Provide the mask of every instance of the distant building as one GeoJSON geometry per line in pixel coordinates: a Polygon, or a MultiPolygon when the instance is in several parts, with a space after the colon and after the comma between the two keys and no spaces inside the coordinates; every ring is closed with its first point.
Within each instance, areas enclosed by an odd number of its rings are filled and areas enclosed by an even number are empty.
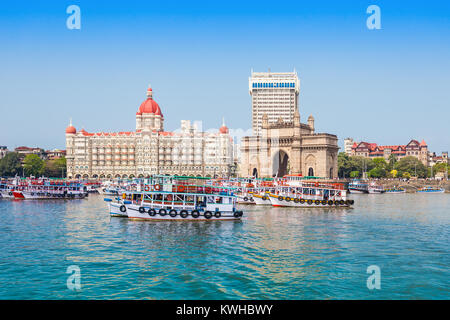
{"type": "Polygon", "coordinates": [[[66,150],[54,149],[53,150],[49,150],[45,151],[48,160],[52,160],[59,159],[66,156],[66,150]]]}
{"type": "Polygon", "coordinates": [[[420,143],[416,140],[412,139],[408,144],[404,145],[397,145],[379,146],[375,143],[361,142],[354,142],[351,151],[351,156],[359,156],[369,158],[373,158],[382,157],[387,161],[392,153],[398,160],[404,157],[408,156],[412,156],[417,158],[426,166],[430,165],[429,164],[428,146],[423,139],[420,143]]]}
{"type": "Polygon", "coordinates": [[[440,163],[445,163],[449,164],[448,152],[442,152],[441,156],[437,156],[435,152],[429,152],[429,166],[433,166],[440,163]]]}
{"type": "Polygon", "coordinates": [[[71,124],[66,128],[67,174],[68,178],[123,178],[146,177],[156,174],[203,176],[211,177],[216,176],[229,176],[233,163],[233,141],[224,122],[217,132],[202,132],[195,123],[191,124],[190,120],[182,120],[179,132],[164,131],[164,117],[158,104],[153,98],[153,91],[150,86],[147,91],[147,97],[136,112],[136,130],[124,132],[88,132],[83,129],[78,131],[71,124]]]}
{"type": "Polygon", "coordinates": [[[326,133],[315,133],[314,118],[311,114],[307,119],[307,123],[301,123],[298,102],[300,87],[300,81],[296,72],[284,72],[274,73],[270,72],[252,72],[249,81],[249,90],[252,97],[252,123],[253,135],[241,138],[241,150],[239,168],[241,176],[268,177],[281,177],[288,174],[300,174],[304,176],[315,176],[331,178],[337,178],[337,154],[339,149],[337,136],[326,133]]]}
{"type": "Polygon", "coordinates": [[[5,156],[9,151],[6,146],[0,146],[0,159],[4,158],[5,156]]]}
{"type": "Polygon", "coordinates": [[[24,158],[26,156],[31,154],[35,154],[39,156],[42,159],[47,159],[47,155],[44,149],[36,147],[37,148],[32,148],[24,146],[20,146],[20,147],[15,148],[15,153],[16,151],[19,155],[20,156],[24,158]]]}
{"type": "Polygon", "coordinates": [[[353,138],[348,138],[344,139],[344,152],[348,155],[350,156],[352,152],[352,147],[354,143],[354,142],[353,138]]]}
{"type": "Polygon", "coordinates": [[[258,136],[262,134],[262,117],[267,114],[269,124],[277,123],[280,117],[285,123],[292,123],[294,120],[294,114],[298,107],[298,99],[300,88],[300,81],[296,72],[272,72],[252,72],[249,81],[249,92],[252,97],[252,123],[253,135],[258,136]]]}

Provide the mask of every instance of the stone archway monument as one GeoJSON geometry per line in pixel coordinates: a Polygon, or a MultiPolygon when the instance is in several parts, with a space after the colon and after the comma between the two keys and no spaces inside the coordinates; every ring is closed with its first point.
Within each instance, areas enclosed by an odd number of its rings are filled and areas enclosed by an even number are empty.
{"type": "Polygon", "coordinates": [[[276,176],[280,177],[289,174],[301,174],[305,176],[312,172],[315,176],[327,178],[337,178],[337,167],[338,139],[336,135],[325,133],[316,133],[314,127],[314,118],[310,116],[307,124],[301,123],[298,110],[296,109],[293,122],[285,122],[281,118],[273,123],[268,123],[268,116],[265,114],[262,118],[261,135],[255,136],[243,137],[241,143],[241,176],[247,177],[253,175],[255,168],[260,177],[271,177],[276,176]]]}

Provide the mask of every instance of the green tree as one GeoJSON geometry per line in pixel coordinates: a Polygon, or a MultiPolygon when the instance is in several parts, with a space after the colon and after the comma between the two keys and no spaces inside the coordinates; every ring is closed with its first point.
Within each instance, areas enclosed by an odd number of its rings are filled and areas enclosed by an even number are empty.
{"type": "Polygon", "coordinates": [[[389,165],[384,158],[380,157],[379,158],[375,158],[372,160],[375,167],[368,172],[371,173],[370,177],[379,178],[385,178],[387,175],[388,170],[389,172],[389,165]]]}
{"type": "Polygon", "coordinates": [[[360,172],[369,171],[375,167],[375,166],[372,159],[367,158],[358,156],[353,156],[351,160],[352,165],[360,172]]]}
{"type": "Polygon", "coordinates": [[[348,177],[349,177],[350,173],[352,170],[350,162],[350,158],[346,153],[342,152],[341,151],[338,155],[338,176],[343,178],[348,177]]]}
{"type": "Polygon", "coordinates": [[[62,178],[66,176],[66,158],[62,157],[62,158],[51,160],[46,161],[45,164],[44,175],[48,177],[55,177],[62,178]]]}
{"type": "Polygon", "coordinates": [[[391,171],[393,170],[395,165],[397,161],[397,157],[393,154],[390,154],[388,158],[388,166],[389,166],[388,170],[391,171]]]}
{"type": "Polygon", "coordinates": [[[368,172],[368,177],[373,178],[382,178],[386,176],[386,170],[384,168],[378,167],[376,167],[372,169],[368,172]]]}
{"type": "MultiPolygon", "coordinates": [[[[446,169],[450,177],[450,166],[446,163],[437,163],[439,164],[435,164],[432,168],[432,170],[433,176],[434,176],[439,173],[445,173],[446,169]]],[[[431,177],[431,174],[430,175],[431,177]]]]}
{"type": "Polygon", "coordinates": [[[375,167],[376,168],[380,168],[386,170],[387,170],[389,165],[384,158],[380,157],[376,158],[375,158],[372,160],[375,167]]]}
{"type": "Polygon", "coordinates": [[[347,177],[352,176],[350,174],[354,171],[358,171],[358,177],[360,172],[369,171],[375,167],[375,164],[373,160],[368,158],[357,156],[349,156],[342,152],[338,154],[338,173],[339,177],[347,177]]]}
{"type": "Polygon", "coordinates": [[[354,171],[350,172],[350,177],[353,178],[359,178],[360,176],[360,172],[358,171],[354,171]]]}
{"type": "Polygon", "coordinates": [[[0,176],[8,177],[12,177],[16,175],[20,175],[21,173],[21,161],[18,153],[14,152],[11,152],[6,154],[4,158],[0,159],[0,176]]]}
{"type": "Polygon", "coordinates": [[[411,156],[406,156],[408,157],[405,157],[400,160],[395,164],[394,169],[398,171],[398,175],[404,176],[404,173],[408,173],[411,176],[415,176],[417,172],[417,177],[424,178],[427,176],[427,169],[420,160],[415,157],[411,156]]]}
{"type": "Polygon", "coordinates": [[[23,162],[24,170],[25,168],[25,173],[27,176],[32,175],[37,177],[44,173],[45,163],[38,155],[34,154],[30,154],[25,157],[25,158],[23,162]]]}

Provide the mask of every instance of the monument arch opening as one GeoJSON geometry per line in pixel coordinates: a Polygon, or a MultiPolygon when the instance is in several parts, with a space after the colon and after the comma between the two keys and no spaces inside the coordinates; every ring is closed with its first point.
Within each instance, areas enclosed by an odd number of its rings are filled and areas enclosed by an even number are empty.
{"type": "Polygon", "coordinates": [[[282,177],[287,174],[289,174],[290,169],[289,162],[289,156],[285,151],[280,149],[275,154],[273,160],[273,176],[282,177]]]}

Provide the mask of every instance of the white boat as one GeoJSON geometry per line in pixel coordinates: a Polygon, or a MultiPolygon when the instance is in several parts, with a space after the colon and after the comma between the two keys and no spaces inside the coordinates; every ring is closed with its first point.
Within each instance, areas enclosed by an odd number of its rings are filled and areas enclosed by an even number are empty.
{"type": "Polygon", "coordinates": [[[14,199],[19,200],[37,200],[60,199],[81,199],[86,197],[87,195],[86,187],[79,183],[71,183],[60,181],[32,181],[25,185],[20,186],[13,191],[14,199]]]}
{"type": "Polygon", "coordinates": [[[119,200],[117,202],[113,202],[113,200],[109,198],[105,198],[104,201],[108,202],[108,205],[110,216],[119,217],[128,217],[127,210],[125,205],[131,203],[130,201],[117,199],[119,200]]]}
{"type": "Polygon", "coordinates": [[[385,192],[384,187],[375,183],[376,182],[371,182],[368,187],[368,193],[371,194],[381,194],[385,192]]]}
{"type": "Polygon", "coordinates": [[[440,188],[436,187],[427,186],[422,188],[421,188],[416,191],[418,193],[444,193],[445,191],[445,189],[444,188],[440,188]]]}
{"type": "Polygon", "coordinates": [[[347,193],[342,183],[331,183],[316,181],[304,181],[294,186],[284,185],[276,188],[276,193],[270,193],[269,198],[273,206],[278,207],[316,208],[323,207],[349,207],[354,204],[354,200],[347,198],[347,193]]]}
{"type": "Polygon", "coordinates": [[[406,193],[406,189],[405,189],[401,187],[392,187],[394,188],[389,188],[385,189],[386,194],[387,193],[394,194],[401,194],[406,193]]]}
{"type": "Polygon", "coordinates": [[[238,194],[236,195],[237,199],[237,203],[242,204],[255,204],[254,198],[252,193],[248,192],[250,193],[244,193],[238,194]]]}
{"type": "Polygon", "coordinates": [[[271,203],[269,196],[270,196],[270,193],[265,193],[257,193],[253,194],[253,199],[256,205],[272,205],[272,201],[271,203]]]}
{"type": "Polygon", "coordinates": [[[111,187],[98,187],[100,188],[96,188],[97,192],[102,195],[115,196],[119,195],[120,190],[119,188],[111,187]]]}
{"type": "Polygon", "coordinates": [[[349,193],[357,194],[368,193],[368,184],[359,180],[354,180],[349,183],[348,188],[349,193]]]}
{"type": "Polygon", "coordinates": [[[7,188],[0,190],[0,192],[1,198],[6,199],[14,199],[14,195],[13,193],[14,189],[12,188],[5,189],[7,188]]]}
{"type": "Polygon", "coordinates": [[[105,199],[108,203],[109,211],[111,216],[121,216],[136,220],[179,220],[184,221],[189,220],[193,221],[206,220],[240,220],[244,213],[236,208],[237,197],[233,194],[232,189],[228,188],[205,185],[178,185],[170,181],[169,183],[149,185],[144,186],[144,191],[127,191],[122,194],[122,199],[117,198],[117,202],[110,199],[105,199]]]}
{"type": "Polygon", "coordinates": [[[5,180],[0,183],[0,198],[5,199],[14,199],[14,196],[13,191],[23,189],[21,188],[23,187],[19,186],[20,182],[20,178],[17,177],[12,180],[5,180]]]}

